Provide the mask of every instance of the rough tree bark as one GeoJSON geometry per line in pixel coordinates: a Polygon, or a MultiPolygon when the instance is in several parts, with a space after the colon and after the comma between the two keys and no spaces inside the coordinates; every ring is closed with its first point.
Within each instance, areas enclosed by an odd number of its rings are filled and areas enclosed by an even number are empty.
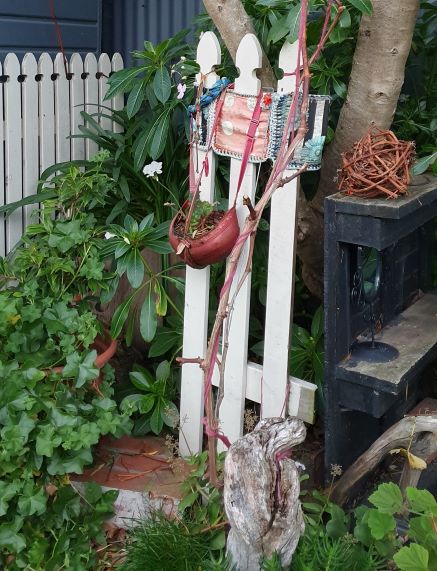
{"type": "MultiPolygon", "coordinates": [[[[237,50],[241,39],[248,33],[255,33],[252,20],[245,10],[240,0],[204,0],[204,5],[208,13],[214,22],[234,62],[237,50]]],[[[259,73],[259,77],[263,86],[276,87],[276,79],[272,68],[265,54],[263,52],[263,66],[259,73]]]]}
{"type": "Polygon", "coordinates": [[[307,202],[302,192],[299,197],[298,214],[298,254],[302,262],[302,276],[305,283],[313,294],[322,297],[323,291],[323,213],[324,197],[337,192],[335,179],[340,163],[340,155],[351,148],[354,142],[363,136],[370,126],[376,126],[382,129],[388,129],[391,125],[404,79],[405,65],[410,50],[413,32],[419,6],[419,0],[398,0],[394,3],[383,0],[373,0],[373,12],[371,16],[363,16],[361,21],[358,40],[354,56],[347,97],[341,112],[334,139],[325,152],[317,194],[311,202],[307,202]]]}
{"type": "MultiPolygon", "coordinates": [[[[351,148],[352,144],[364,134],[372,124],[386,130],[390,127],[404,79],[405,64],[409,52],[420,0],[398,0],[392,3],[385,0],[373,0],[373,14],[362,17],[346,101],[341,112],[334,140],[326,149],[318,191],[312,202],[307,202],[302,193],[299,198],[298,215],[298,254],[302,262],[303,280],[312,293],[321,298],[323,285],[323,199],[336,191],[335,177],[340,164],[340,154],[351,148]]],[[[240,0],[204,0],[205,7],[213,20],[233,58],[241,38],[248,32],[253,32],[253,25],[240,0]]],[[[261,77],[264,85],[271,85],[273,75],[270,64],[263,71],[261,77]]]]}
{"type": "Polygon", "coordinates": [[[300,485],[299,473],[295,463],[291,458],[291,448],[305,440],[306,432],[304,423],[296,418],[269,418],[259,422],[253,431],[241,438],[232,445],[226,455],[224,473],[224,505],[231,527],[227,543],[227,550],[239,571],[259,571],[260,556],[271,557],[275,551],[280,555],[283,566],[288,567],[304,529],[304,521],[299,499],[300,485]]]}

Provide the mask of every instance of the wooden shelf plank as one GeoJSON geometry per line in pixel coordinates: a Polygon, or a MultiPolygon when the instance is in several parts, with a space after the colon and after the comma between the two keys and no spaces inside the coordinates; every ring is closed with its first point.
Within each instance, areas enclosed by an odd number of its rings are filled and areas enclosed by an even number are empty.
{"type": "Polygon", "coordinates": [[[387,344],[397,349],[399,355],[387,363],[371,363],[357,360],[353,353],[340,363],[337,367],[337,375],[339,379],[367,386],[371,389],[399,395],[411,379],[428,365],[437,355],[437,293],[428,293],[385,326],[381,332],[376,336],[376,340],[387,344]]]}

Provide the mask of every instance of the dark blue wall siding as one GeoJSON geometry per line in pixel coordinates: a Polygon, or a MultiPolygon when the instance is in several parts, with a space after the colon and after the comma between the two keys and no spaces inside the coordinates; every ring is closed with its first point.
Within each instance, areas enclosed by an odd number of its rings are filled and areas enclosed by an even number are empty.
{"type": "Polygon", "coordinates": [[[204,10],[202,0],[103,0],[103,50],[111,53],[115,51],[122,53],[126,66],[131,64],[130,51],[143,49],[144,39],[152,42],[157,43],[173,35],[182,29],[191,27],[193,18],[204,10]]]}
{"type": "MultiPolygon", "coordinates": [[[[0,56],[2,60],[7,52],[16,52],[19,56],[30,50],[37,55],[44,51],[54,54],[59,50],[55,27],[52,19],[48,0],[0,0],[0,56]]],[[[102,0],[55,0],[55,9],[65,49],[68,54],[75,52],[85,53],[89,52],[100,53],[101,47],[101,29],[102,25],[101,10],[102,0]]]]}

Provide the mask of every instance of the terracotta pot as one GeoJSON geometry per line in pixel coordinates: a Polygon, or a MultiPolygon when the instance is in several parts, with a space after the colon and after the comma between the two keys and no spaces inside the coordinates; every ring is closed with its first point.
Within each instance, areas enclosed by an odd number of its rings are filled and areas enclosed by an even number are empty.
{"type": "MultiPolygon", "coordinates": [[[[172,221],[169,230],[169,240],[172,247],[177,254],[179,258],[192,268],[201,269],[211,264],[224,260],[231,252],[238,238],[240,231],[235,207],[227,211],[223,217],[212,230],[200,238],[180,237],[175,233],[175,225],[181,220],[181,214],[177,215],[172,221]],[[186,246],[180,251],[182,245],[186,246]]],[[[182,208],[186,209],[186,202],[182,208]]]]}
{"type": "MultiPolygon", "coordinates": [[[[103,335],[98,334],[90,348],[91,350],[95,349],[97,352],[97,356],[95,362],[96,367],[99,369],[103,368],[115,354],[117,349],[117,340],[113,340],[110,335],[109,331],[105,330],[103,335]]],[[[101,396],[101,393],[99,389],[102,379],[101,372],[98,377],[91,382],[91,386],[94,391],[101,396]]],[[[46,370],[50,372],[62,374],[64,368],[63,365],[46,370]]]]}

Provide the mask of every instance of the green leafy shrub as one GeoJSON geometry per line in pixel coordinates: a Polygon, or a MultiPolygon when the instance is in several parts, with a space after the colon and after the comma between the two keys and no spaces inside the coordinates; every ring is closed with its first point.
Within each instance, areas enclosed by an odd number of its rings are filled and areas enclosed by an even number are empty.
{"type": "Polygon", "coordinates": [[[102,521],[110,513],[115,494],[104,494],[92,487],[86,487],[83,501],[71,487],[68,474],[83,472],[84,466],[92,462],[92,447],[106,434],[118,436],[129,432],[131,425],[127,412],[121,413],[112,397],[113,369],[107,364],[101,372],[96,366],[97,351],[92,345],[102,328],[86,301],[106,287],[111,274],[105,270],[100,251],[103,241],[95,216],[84,208],[95,201],[93,194],[107,179],[96,162],[95,172],[86,174],[73,167],[62,181],[57,178],[52,196],[40,213],[40,223],[28,227],[21,241],[7,258],[0,261],[0,456],[0,560],[9,569],[31,569],[38,571],[95,569],[94,541],[104,541],[100,528],[102,521]],[[99,387],[94,382],[99,376],[99,387]]]}
{"type": "Polygon", "coordinates": [[[318,569],[340,570],[346,568],[358,571],[384,571],[396,564],[396,568],[402,571],[432,571],[437,569],[437,529],[435,524],[437,515],[437,502],[429,491],[408,487],[404,499],[398,486],[393,483],[382,483],[369,498],[370,505],[361,505],[351,514],[347,514],[340,508],[316,491],[312,493],[312,501],[303,501],[306,526],[305,533],[293,558],[291,569],[295,571],[312,571],[318,569]]]}
{"type": "Polygon", "coordinates": [[[130,394],[123,399],[121,407],[131,415],[137,411],[141,414],[135,421],[133,432],[137,435],[142,435],[151,431],[156,434],[160,434],[164,425],[174,429],[179,423],[179,412],[173,401],[176,395],[176,389],[169,362],[164,360],[157,366],[155,376],[146,369],[137,365],[129,375],[132,384],[137,392],[130,394]]]}

